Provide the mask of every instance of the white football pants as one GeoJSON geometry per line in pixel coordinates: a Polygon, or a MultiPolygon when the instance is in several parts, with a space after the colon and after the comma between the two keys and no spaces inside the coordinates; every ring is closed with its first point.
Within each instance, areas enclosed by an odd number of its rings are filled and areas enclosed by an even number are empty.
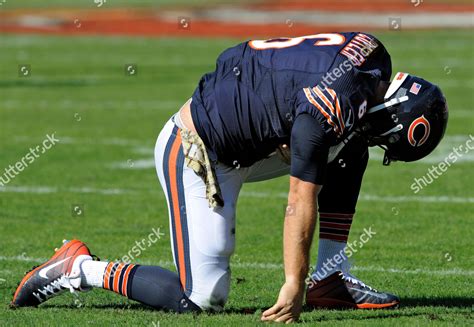
{"type": "Polygon", "coordinates": [[[221,189],[225,207],[210,208],[206,196],[206,186],[202,179],[191,169],[184,164],[184,156],[182,150],[179,128],[172,117],[165,125],[158,137],[155,149],[155,161],[158,177],[167,199],[170,223],[171,244],[175,263],[183,289],[188,298],[203,309],[221,310],[228,297],[230,282],[230,272],[229,261],[235,247],[235,221],[236,205],[239,193],[243,183],[261,181],[288,174],[289,166],[284,163],[275,155],[256,163],[250,167],[237,169],[218,163],[215,169],[216,176],[221,189]]]}

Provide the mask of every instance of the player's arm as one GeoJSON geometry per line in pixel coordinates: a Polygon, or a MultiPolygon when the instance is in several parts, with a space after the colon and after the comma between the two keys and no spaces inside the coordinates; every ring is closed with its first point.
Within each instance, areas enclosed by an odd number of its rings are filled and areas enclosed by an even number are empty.
{"type": "Polygon", "coordinates": [[[285,214],[284,231],[284,256],[285,282],[280,291],[278,299],[275,305],[263,313],[262,320],[269,320],[281,322],[291,322],[297,320],[300,314],[304,295],[305,281],[308,272],[310,248],[316,221],[317,197],[322,185],[327,162],[328,147],[324,132],[315,118],[308,114],[299,114],[295,120],[292,131],[291,144],[291,167],[290,188],[288,198],[288,209],[285,214]]]}

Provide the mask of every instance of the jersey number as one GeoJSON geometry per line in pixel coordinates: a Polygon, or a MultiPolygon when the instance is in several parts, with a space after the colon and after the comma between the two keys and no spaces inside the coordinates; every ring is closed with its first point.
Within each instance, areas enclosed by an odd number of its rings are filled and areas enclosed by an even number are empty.
{"type": "Polygon", "coordinates": [[[315,39],[322,39],[315,42],[313,46],[322,46],[339,45],[345,43],[345,38],[343,35],[335,33],[323,33],[293,38],[283,38],[264,40],[253,40],[249,42],[250,47],[257,50],[276,49],[280,49],[295,46],[301,43],[306,40],[315,39]]]}

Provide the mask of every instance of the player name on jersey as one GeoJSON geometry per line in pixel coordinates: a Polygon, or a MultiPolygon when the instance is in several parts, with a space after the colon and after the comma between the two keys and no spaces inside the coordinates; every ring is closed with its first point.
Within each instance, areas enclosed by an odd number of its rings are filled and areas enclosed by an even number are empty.
{"type": "Polygon", "coordinates": [[[340,53],[348,58],[354,66],[361,66],[365,62],[367,57],[378,47],[378,45],[375,39],[363,33],[359,33],[342,49],[340,53]]]}

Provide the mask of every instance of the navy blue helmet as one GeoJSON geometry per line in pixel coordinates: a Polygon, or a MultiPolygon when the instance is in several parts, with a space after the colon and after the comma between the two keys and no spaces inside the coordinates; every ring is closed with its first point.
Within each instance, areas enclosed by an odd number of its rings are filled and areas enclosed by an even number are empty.
{"type": "Polygon", "coordinates": [[[440,142],[444,135],[448,119],[448,109],[446,100],[439,87],[419,77],[399,72],[392,81],[384,97],[384,103],[368,109],[361,129],[363,134],[367,137],[370,145],[378,145],[385,149],[384,164],[388,165],[391,161],[403,161],[408,162],[418,160],[430,154],[440,142]]]}

